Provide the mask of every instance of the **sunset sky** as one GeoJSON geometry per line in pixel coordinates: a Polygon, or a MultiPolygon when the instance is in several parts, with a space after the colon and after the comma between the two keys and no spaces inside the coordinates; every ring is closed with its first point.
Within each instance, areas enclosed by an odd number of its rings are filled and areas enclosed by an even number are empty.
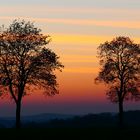
{"type": "MultiPolygon", "coordinates": [[[[136,43],[140,43],[140,0],[19,0],[5,0],[0,2],[0,25],[8,25],[15,19],[24,19],[28,21],[33,21],[38,28],[41,28],[43,33],[51,36],[52,40],[48,47],[54,51],[60,56],[60,60],[64,65],[65,67],[62,73],[57,72],[60,94],[53,97],[46,97],[39,92],[41,91],[37,91],[28,96],[25,97],[23,101],[22,111],[22,115],[26,115],[44,113],[84,114],[87,113],[112,112],[118,111],[117,105],[110,103],[105,94],[106,88],[102,85],[95,85],[94,79],[97,75],[99,71],[99,61],[97,57],[97,48],[101,42],[102,43],[108,40],[109,41],[117,36],[129,36],[136,43]]],[[[0,116],[13,116],[15,113],[15,107],[14,102],[7,99],[0,99],[0,116]]],[[[140,102],[130,102],[125,104],[125,110],[132,109],[140,109],[140,102]]]]}

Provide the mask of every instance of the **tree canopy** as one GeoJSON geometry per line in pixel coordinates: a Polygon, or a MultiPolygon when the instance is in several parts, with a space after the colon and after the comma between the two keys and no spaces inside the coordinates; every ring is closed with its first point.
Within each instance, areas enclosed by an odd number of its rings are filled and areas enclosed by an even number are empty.
{"type": "MultiPolygon", "coordinates": [[[[9,89],[12,96],[15,100],[16,101],[18,91],[22,90],[20,89],[32,85],[38,86],[44,88],[48,94],[49,95],[53,95],[58,92],[57,90],[57,86],[56,77],[53,70],[62,68],[63,66],[58,60],[59,58],[54,52],[47,48],[46,47],[45,45],[49,43],[50,40],[48,35],[44,35],[40,33],[42,31],[41,30],[35,27],[33,23],[29,22],[25,22],[24,20],[20,21],[14,20],[12,24],[6,29],[0,33],[0,85],[1,94],[6,89],[9,89]]],[[[24,92],[25,96],[26,92],[24,92]]],[[[6,91],[5,93],[7,93],[7,90],[6,91]]]]}
{"type": "Polygon", "coordinates": [[[134,42],[127,37],[117,37],[110,42],[106,42],[98,47],[98,56],[100,59],[101,70],[96,80],[99,81],[103,82],[109,86],[109,90],[108,90],[107,94],[110,100],[114,102],[118,102],[118,96],[123,99],[127,100],[132,99],[140,99],[140,93],[139,89],[140,85],[140,45],[138,44],[132,43],[134,42]]]}

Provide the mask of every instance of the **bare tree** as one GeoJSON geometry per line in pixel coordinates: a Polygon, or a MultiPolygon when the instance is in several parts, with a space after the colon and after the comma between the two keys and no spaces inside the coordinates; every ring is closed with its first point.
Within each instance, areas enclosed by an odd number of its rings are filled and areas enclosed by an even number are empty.
{"type": "Polygon", "coordinates": [[[12,24],[6,29],[5,28],[1,31],[0,36],[0,90],[1,96],[3,96],[9,94],[15,102],[16,104],[16,127],[20,129],[20,119],[21,105],[22,99],[27,93],[31,86],[32,87],[42,88],[45,94],[51,96],[57,94],[58,92],[56,77],[55,73],[54,75],[54,70],[57,69],[61,70],[62,67],[63,69],[63,65],[58,61],[59,57],[52,51],[50,49],[46,48],[46,44],[48,44],[50,40],[48,35],[46,36],[42,34],[41,35],[41,30],[35,27],[33,23],[24,21],[25,20],[14,20],[12,24]]]}
{"type": "Polygon", "coordinates": [[[139,101],[140,97],[140,88],[139,90],[140,84],[140,49],[139,45],[134,43],[127,37],[117,37],[110,42],[106,42],[98,47],[98,57],[100,58],[101,72],[100,70],[98,77],[94,80],[96,81],[103,82],[108,85],[109,90],[106,93],[109,99],[113,102],[118,103],[119,107],[119,122],[120,126],[123,126],[123,104],[124,100],[134,99],[139,101]]]}

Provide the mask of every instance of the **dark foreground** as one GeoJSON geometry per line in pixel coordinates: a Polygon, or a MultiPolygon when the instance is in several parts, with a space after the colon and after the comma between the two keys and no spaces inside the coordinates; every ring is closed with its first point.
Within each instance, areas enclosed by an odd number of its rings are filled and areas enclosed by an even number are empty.
{"type": "MultiPolygon", "coordinates": [[[[25,121],[22,125],[22,129],[18,130],[13,127],[14,128],[1,128],[0,130],[0,134],[1,138],[8,139],[24,139],[24,140],[28,139],[35,140],[33,139],[42,140],[52,140],[54,139],[59,140],[63,139],[68,140],[66,139],[75,140],[82,140],[80,139],[89,140],[126,140],[139,140],[140,138],[140,111],[131,111],[124,113],[124,127],[120,129],[118,125],[118,115],[116,114],[105,113],[97,114],[91,114],[83,116],[78,116],[67,118],[58,118],[48,121],[44,120],[40,122],[36,120],[35,122],[32,116],[31,118],[32,122],[25,121]]],[[[10,122],[11,121],[9,121],[5,121],[7,122],[7,127],[10,122]]],[[[2,123],[5,120],[1,120],[1,125],[2,123]]],[[[45,118],[44,115],[43,118],[45,118]]]]}
{"type": "Polygon", "coordinates": [[[78,139],[76,140],[83,139],[87,140],[90,139],[106,140],[127,139],[127,140],[130,139],[136,140],[134,139],[140,139],[140,126],[138,129],[138,127],[136,128],[125,128],[121,129],[117,128],[58,128],[38,129],[40,128],[36,129],[32,128],[32,129],[27,128],[23,128],[19,130],[13,129],[0,129],[0,134],[2,138],[6,139],[8,138],[13,139],[39,139],[37,140],[44,139],[65,139],[78,139]]]}

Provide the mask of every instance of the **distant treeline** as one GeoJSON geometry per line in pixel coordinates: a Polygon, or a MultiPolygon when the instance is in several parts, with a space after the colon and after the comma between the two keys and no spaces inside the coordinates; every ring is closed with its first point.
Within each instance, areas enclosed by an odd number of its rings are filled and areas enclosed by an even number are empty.
{"type": "MultiPolygon", "coordinates": [[[[114,127],[114,128],[118,127],[118,114],[112,113],[102,113],[100,114],[90,114],[82,116],[76,116],[72,118],[64,119],[54,119],[48,122],[32,122],[21,125],[25,128],[91,128],[108,127],[114,127]]],[[[124,120],[125,127],[139,127],[140,125],[140,111],[126,111],[128,112],[124,112],[124,120]]]]}

